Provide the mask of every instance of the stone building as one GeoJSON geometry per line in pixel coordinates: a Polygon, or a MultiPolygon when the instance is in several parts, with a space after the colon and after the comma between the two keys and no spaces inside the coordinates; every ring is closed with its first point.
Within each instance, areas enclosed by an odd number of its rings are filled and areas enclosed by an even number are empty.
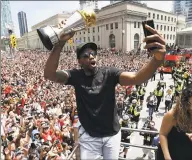
{"type": "MultiPolygon", "coordinates": [[[[171,45],[175,44],[176,38],[176,34],[177,16],[171,13],[147,7],[146,5],[137,2],[121,1],[107,6],[102,8],[96,12],[97,20],[96,26],[92,27],[87,30],[77,32],[73,38],[73,43],[66,43],[64,50],[75,50],[76,46],[80,43],[85,42],[94,42],[101,48],[115,48],[119,50],[128,51],[132,50],[137,48],[142,41],[144,36],[142,25],[142,21],[146,20],[153,19],[155,24],[155,28],[162,34],[165,39],[167,44],[171,46],[171,45]]],[[[21,47],[33,49],[37,48],[41,49],[45,49],[42,44],[36,32],[36,29],[48,25],[56,25],[63,20],[70,16],[70,14],[58,14],[45,20],[37,24],[32,27],[32,31],[27,34],[25,34],[22,38],[18,39],[18,48],[21,47]]]]}

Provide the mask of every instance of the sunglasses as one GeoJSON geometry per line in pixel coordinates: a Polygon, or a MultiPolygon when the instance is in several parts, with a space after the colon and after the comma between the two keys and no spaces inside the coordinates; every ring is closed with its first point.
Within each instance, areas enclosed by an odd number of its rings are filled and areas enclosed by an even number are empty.
{"type": "Polygon", "coordinates": [[[95,57],[97,54],[97,52],[95,51],[91,51],[93,52],[86,52],[81,54],[80,58],[89,58],[90,56],[91,55],[95,57]]]}

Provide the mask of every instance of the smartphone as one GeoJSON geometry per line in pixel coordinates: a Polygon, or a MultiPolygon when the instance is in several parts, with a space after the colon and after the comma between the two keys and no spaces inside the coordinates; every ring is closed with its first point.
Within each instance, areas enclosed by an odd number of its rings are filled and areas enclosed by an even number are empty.
{"type": "MultiPolygon", "coordinates": [[[[146,20],[148,21],[143,21],[142,24],[145,37],[152,35],[154,34],[150,32],[150,31],[145,28],[145,24],[146,24],[152,28],[155,29],[154,22],[153,20],[146,20]]],[[[147,50],[150,52],[153,50],[157,49],[157,47],[153,47],[147,50]]],[[[157,42],[158,41],[147,41],[147,45],[149,43],[157,42]]]]}

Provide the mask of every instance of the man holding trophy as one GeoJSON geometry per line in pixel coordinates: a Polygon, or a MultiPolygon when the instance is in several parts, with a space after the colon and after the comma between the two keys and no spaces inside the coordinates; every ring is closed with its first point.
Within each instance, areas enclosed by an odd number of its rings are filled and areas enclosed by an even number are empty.
{"type": "Polygon", "coordinates": [[[127,72],[113,67],[97,67],[97,45],[94,43],[84,43],[78,46],[76,53],[78,62],[82,69],[64,70],[57,70],[61,51],[67,40],[73,37],[75,31],[82,29],[81,23],[85,23],[87,28],[88,27],[92,26],[96,20],[94,12],[85,10],[81,11],[78,11],[67,20],[64,26],[57,29],[49,26],[43,29],[42,28],[37,31],[45,47],[52,50],[45,66],[44,73],[45,78],[58,83],[74,86],[76,94],[76,100],[79,120],[80,122],[79,133],[80,155],[81,159],[97,159],[103,157],[103,159],[118,159],[120,147],[121,133],[117,112],[115,96],[115,87],[118,83],[123,86],[132,85],[140,85],[153,76],[153,74],[162,63],[166,52],[164,39],[161,36],[156,30],[146,25],[146,29],[154,34],[144,39],[144,42],[157,41],[153,43],[146,43],[145,50],[154,47],[159,48],[151,51],[152,59],[150,62],[136,73],[127,72]]]}

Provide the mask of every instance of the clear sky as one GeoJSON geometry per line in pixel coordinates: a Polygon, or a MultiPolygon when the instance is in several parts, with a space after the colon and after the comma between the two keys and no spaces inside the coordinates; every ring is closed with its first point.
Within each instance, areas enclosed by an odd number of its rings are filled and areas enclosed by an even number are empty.
{"type": "MultiPolygon", "coordinates": [[[[42,21],[47,18],[52,16],[58,13],[62,13],[62,11],[73,11],[79,9],[79,1],[10,1],[11,7],[11,12],[14,25],[15,34],[16,34],[18,38],[20,36],[18,20],[18,16],[17,13],[21,11],[23,11],[26,13],[28,26],[28,30],[30,31],[32,26],[42,21]]],[[[150,7],[151,7],[169,12],[172,11],[172,2],[174,1],[141,1],[145,3],[150,7]]],[[[109,1],[99,1],[99,8],[100,8],[109,4],[109,1]]]]}

